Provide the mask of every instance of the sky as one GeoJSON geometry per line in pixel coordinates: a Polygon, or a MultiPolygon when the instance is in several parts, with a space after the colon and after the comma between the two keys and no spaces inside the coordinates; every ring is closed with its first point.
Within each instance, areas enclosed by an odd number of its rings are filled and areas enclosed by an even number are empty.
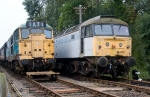
{"type": "Polygon", "coordinates": [[[13,33],[16,28],[23,23],[25,23],[27,19],[28,15],[28,14],[24,8],[24,5],[23,7],[22,2],[25,0],[0,0],[0,49],[4,44],[10,37],[13,33]]]}

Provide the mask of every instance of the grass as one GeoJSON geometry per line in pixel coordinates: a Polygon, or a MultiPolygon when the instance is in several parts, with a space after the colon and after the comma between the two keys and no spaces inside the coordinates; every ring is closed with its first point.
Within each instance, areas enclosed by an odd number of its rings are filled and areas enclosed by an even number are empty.
{"type": "MultiPolygon", "coordinates": [[[[137,75],[139,76],[138,77],[145,80],[150,79],[150,74],[149,76],[148,71],[138,69],[137,71],[141,73],[137,75]]],[[[130,79],[132,79],[132,68],[130,71],[130,79]]]]}

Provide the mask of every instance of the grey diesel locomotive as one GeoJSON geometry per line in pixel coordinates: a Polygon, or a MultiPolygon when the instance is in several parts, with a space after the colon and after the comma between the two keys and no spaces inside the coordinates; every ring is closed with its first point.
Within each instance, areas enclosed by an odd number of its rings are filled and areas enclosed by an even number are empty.
{"type": "Polygon", "coordinates": [[[128,74],[130,66],[134,66],[136,63],[135,59],[132,57],[132,39],[129,32],[128,25],[127,23],[113,16],[98,16],[87,20],[82,23],[75,26],[71,27],[64,31],[55,35],[55,39],[54,43],[55,47],[55,53],[56,65],[57,69],[61,69],[66,71],[66,70],[72,73],[80,73],[84,75],[86,75],[100,77],[105,74],[108,74],[115,78],[119,76],[125,76],[128,74]]]}

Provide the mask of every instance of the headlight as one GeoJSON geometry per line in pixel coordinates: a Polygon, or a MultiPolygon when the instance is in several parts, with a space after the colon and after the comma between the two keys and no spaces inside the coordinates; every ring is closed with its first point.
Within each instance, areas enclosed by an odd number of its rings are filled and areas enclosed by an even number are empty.
{"type": "Polygon", "coordinates": [[[119,43],[119,47],[122,47],[123,44],[121,43],[119,43]]]}
{"type": "Polygon", "coordinates": [[[107,41],[106,44],[107,48],[109,45],[109,43],[107,41]]]}

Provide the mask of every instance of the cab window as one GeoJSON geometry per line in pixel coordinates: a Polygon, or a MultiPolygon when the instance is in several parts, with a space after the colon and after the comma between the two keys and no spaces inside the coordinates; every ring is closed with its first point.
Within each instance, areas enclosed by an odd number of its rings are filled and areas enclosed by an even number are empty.
{"type": "Polygon", "coordinates": [[[84,36],[85,31],[85,27],[82,27],[81,30],[81,38],[85,37],[84,36]]]}
{"type": "Polygon", "coordinates": [[[94,34],[92,34],[92,29],[90,25],[88,26],[86,26],[85,29],[85,37],[90,37],[94,34]]]}
{"type": "Polygon", "coordinates": [[[13,35],[11,38],[11,46],[13,43],[13,35]]]}
{"type": "Polygon", "coordinates": [[[14,41],[18,40],[19,39],[19,35],[18,30],[19,29],[15,30],[14,35],[14,41]]]}
{"type": "Polygon", "coordinates": [[[42,29],[31,29],[31,33],[34,34],[41,34],[42,33],[42,29]]]}
{"type": "Polygon", "coordinates": [[[21,37],[24,38],[28,38],[29,33],[29,29],[22,29],[21,32],[21,37]]]}
{"type": "Polygon", "coordinates": [[[95,30],[95,35],[107,35],[105,36],[109,35],[113,35],[112,30],[112,29],[111,25],[107,24],[101,24],[103,25],[98,24],[94,26],[95,30]]]}
{"type": "Polygon", "coordinates": [[[52,38],[52,31],[48,30],[44,30],[44,34],[46,35],[46,38],[52,38]]]}
{"type": "Polygon", "coordinates": [[[127,26],[119,25],[113,25],[113,27],[115,35],[122,36],[129,36],[129,31],[127,26]]]}

